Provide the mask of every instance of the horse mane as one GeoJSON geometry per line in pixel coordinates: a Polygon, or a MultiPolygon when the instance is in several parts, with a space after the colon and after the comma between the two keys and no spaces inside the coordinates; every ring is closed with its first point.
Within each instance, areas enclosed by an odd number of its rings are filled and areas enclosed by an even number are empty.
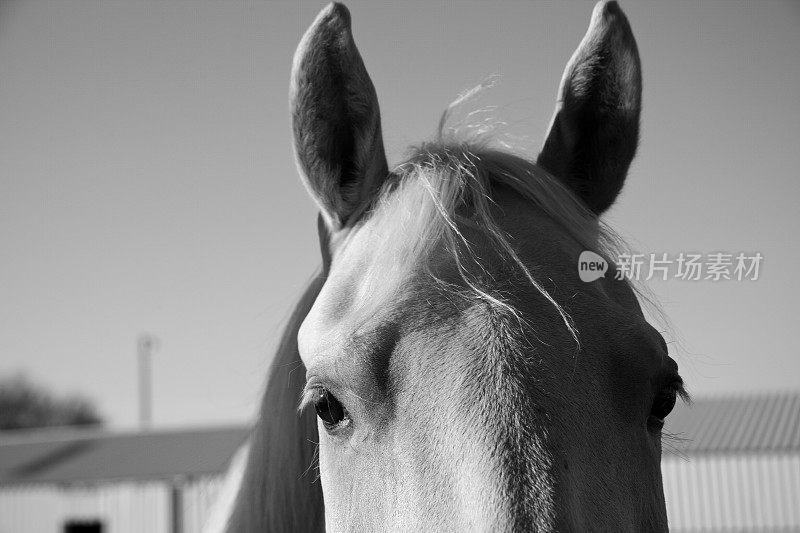
{"type": "MultiPolygon", "coordinates": [[[[375,216],[382,221],[376,246],[385,248],[375,251],[376,262],[368,267],[363,278],[377,280],[403,276],[403,265],[425,264],[424,259],[435,245],[444,244],[472,298],[482,300],[492,308],[523,323],[523,317],[504,297],[485,287],[479,278],[492,278],[460,229],[463,224],[478,229],[493,242],[493,249],[554,307],[574,341],[576,354],[581,347],[579,334],[568,312],[550,293],[518,256],[509,236],[495,221],[493,191],[496,186],[505,186],[530,201],[585,250],[590,250],[604,257],[613,268],[615,257],[626,248],[623,240],[558,179],[539,166],[507,140],[501,129],[503,124],[489,120],[449,125],[450,114],[486,87],[481,85],[457,99],[444,113],[435,139],[412,149],[407,159],[395,167],[366,217],[375,216]],[[464,216],[463,206],[469,206],[469,216],[464,216]],[[474,276],[475,268],[485,276],[474,276]],[[392,211],[379,217],[383,209],[392,211]]],[[[383,281],[371,289],[379,291],[383,281]]],[[[473,120],[476,111],[467,116],[473,120]]]]}
{"type": "MultiPolygon", "coordinates": [[[[475,297],[521,322],[523,318],[502,296],[488,291],[465,268],[466,261],[483,269],[481,261],[459,229],[460,222],[476,227],[492,240],[495,247],[556,310],[575,342],[577,354],[581,349],[580,336],[567,310],[555,300],[517,255],[509,237],[494,219],[492,189],[498,185],[507,187],[531,202],[585,250],[589,250],[603,257],[609,265],[609,275],[615,275],[617,258],[631,251],[625,240],[592,211],[558,178],[537,164],[527,153],[520,139],[507,132],[507,124],[494,117],[495,106],[477,107],[473,102],[498,83],[500,77],[492,76],[457,97],[443,112],[433,141],[412,148],[406,160],[395,167],[393,177],[385,189],[402,188],[405,183],[420,184],[424,195],[412,199],[417,207],[409,207],[414,228],[422,237],[419,245],[405,248],[402,262],[414,264],[442,239],[454,260],[464,282],[475,297]],[[460,215],[463,205],[470,206],[471,216],[467,219],[460,215]]],[[[650,289],[636,279],[623,277],[621,281],[629,286],[643,307],[658,324],[669,330],[671,325],[650,289]]],[[[419,238],[414,231],[407,231],[407,220],[397,225],[404,234],[392,235],[390,242],[419,238]]],[[[392,197],[384,192],[383,199],[392,197]]]]}
{"type": "Polygon", "coordinates": [[[227,532],[234,533],[263,531],[276,532],[302,531],[311,533],[325,531],[322,491],[315,466],[318,440],[316,416],[312,409],[298,414],[297,406],[305,381],[305,371],[298,352],[297,341],[298,329],[311,308],[324,282],[324,274],[319,274],[310,284],[298,302],[283,333],[277,352],[271,364],[259,415],[250,438],[250,450],[244,474],[227,527],[227,532]]]}

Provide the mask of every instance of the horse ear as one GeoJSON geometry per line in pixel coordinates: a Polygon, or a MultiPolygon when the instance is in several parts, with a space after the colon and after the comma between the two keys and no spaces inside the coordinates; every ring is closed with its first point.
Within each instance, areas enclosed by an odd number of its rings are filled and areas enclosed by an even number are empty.
{"type": "Polygon", "coordinates": [[[594,9],[588,31],[566,67],[559,90],[558,102],[548,135],[537,163],[562,180],[595,213],[599,215],[611,206],[621,189],[638,144],[641,101],[641,70],[637,45],[625,15],[615,1],[599,2],[594,9]]]}
{"type": "Polygon", "coordinates": [[[294,56],[290,93],[290,105],[293,123],[295,153],[298,167],[304,183],[321,209],[325,222],[333,231],[348,224],[356,212],[371,200],[388,173],[381,132],[380,115],[376,92],[352,37],[350,15],[346,7],[333,2],[322,10],[302,39],[294,56]]]}

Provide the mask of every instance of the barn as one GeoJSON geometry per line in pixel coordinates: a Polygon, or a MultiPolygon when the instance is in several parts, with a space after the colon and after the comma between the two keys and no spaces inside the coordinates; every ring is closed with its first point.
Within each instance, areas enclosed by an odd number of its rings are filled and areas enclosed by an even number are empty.
{"type": "Polygon", "coordinates": [[[250,432],[244,426],[170,431],[155,430],[144,432],[113,432],[78,430],[54,430],[0,434],[0,533],[175,533],[200,531],[210,513],[226,472],[232,461],[246,452],[243,446],[250,432]]]}
{"type": "Polygon", "coordinates": [[[662,459],[662,470],[666,502],[671,532],[800,532],[800,392],[787,392],[759,395],[722,397],[695,401],[691,406],[679,405],[667,420],[662,459]]]}

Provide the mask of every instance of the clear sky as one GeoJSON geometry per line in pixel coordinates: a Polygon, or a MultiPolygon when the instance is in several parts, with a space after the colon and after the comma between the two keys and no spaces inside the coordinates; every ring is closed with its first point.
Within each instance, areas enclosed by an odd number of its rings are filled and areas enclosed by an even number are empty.
{"type": "MultiPolygon", "coordinates": [[[[244,421],[255,412],[271,353],[292,304],[319,264],[314,208],[298,180],[291,153],[287,93],[292,54],[302,34],[325,2],[110,1],[2,0],[0,16],[0,375],[21,371],[61,393],[80,392],[96,400],[114,427],[134,426],[136,419],[136,337],[144,331],[159,335],[162,344],[154,359],[154,423],[161,426],[244,421]]],[[[652,284],[685,349],[676,354],[694,395],[800,387],[800,354],[797,349],[800,255],[798,246],[800,178],[800,5],[795,1],[622,2],[638,41],[644,69],[643,139],[623,194],[606,219],[643,252],[760,252],[764,257],[758,282],[667,281],[652,284]]],[[[563,67],[586,30],[593,2],[363,1],[350,1],[355,37],[378,91],[390,163],[397,162],[408,145],[430,137],[442,110],[457,94],[495,73],[503,78],[488,99],[535,152],[543,139],[563,67]]]]}

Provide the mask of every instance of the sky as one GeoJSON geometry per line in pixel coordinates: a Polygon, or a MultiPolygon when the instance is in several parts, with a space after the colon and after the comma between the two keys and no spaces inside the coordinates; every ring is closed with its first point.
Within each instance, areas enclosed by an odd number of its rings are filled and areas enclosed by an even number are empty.
{"type": "MultiPolygon", "coordinates": [[[[161,341],[153,357],[153,423],[158,427],[245,422],[255,414],[271,355],[292,305],[319,265],[315,209],[298,180],[292,155],[287,97],[292,55],[299,39],[325,2],[110,1],[4,0],[0,11],[0,376],[22,372],[59,394],[80,393],[94,400],[113,428],[134,427],[137,421],[136,338],[146,331],[161,341]]],[[[683,375],[695,396],[800,388],[800,355],[797,350],[800,250],[797,245],[800,147],[800,4],[794,1],[621,1],[639,44],[644,82],[641,144],[623,192],[605,219],[639,252],[760,253],[764,256],[758,281],[654,281],[649,284],[673,324],[670,337],[683,375]]],[[[350,1],[354,35],[379,96],[389,164],[399,162],[408,146],[430,138],[443,109],[460,93],[494,74],[502,79],[486,98],[534,157],[543,141],[563,68],[587,28],[593,2],[363,1],[350,1]]]]}

